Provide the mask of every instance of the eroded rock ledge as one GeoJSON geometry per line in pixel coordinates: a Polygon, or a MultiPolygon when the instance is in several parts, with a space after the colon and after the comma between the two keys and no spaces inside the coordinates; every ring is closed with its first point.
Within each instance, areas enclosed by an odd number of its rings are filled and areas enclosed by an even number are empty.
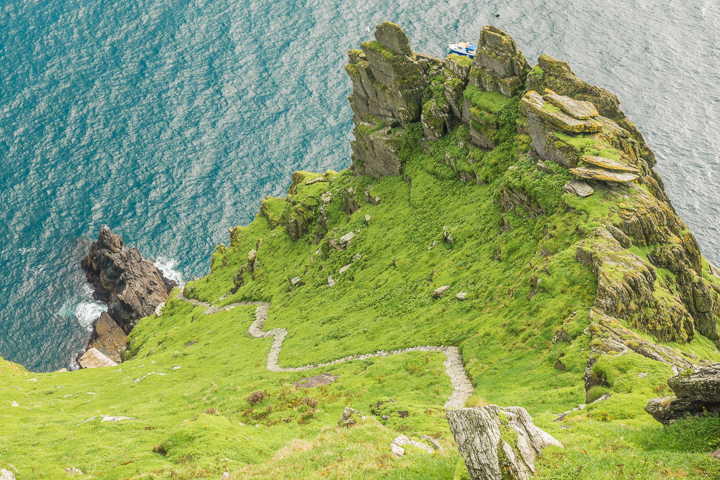
{"type": "Polygon", "coordinates": [[[164,276],[162,272],[150,261],[143,258],[137,248],[125,248],[120,236],[112,233],[109,227],[103,226],[99,233],[98,240],[92,244],[87,256],[82,260],[81,265],[86,274],[87,281],[94,287],[94,298],[107,304],[109,308],[92,325],[93,330],[87,349],[95,349],[116,363],[121,361],[121,357],[124,350],[126,337],[141,318],[148,316],[154,313],[157,306],[166,301],[170,292],[177,284],[164,276]]]}
{"type": "Polygon", "coordinates": [[[720,415],[720,364],[714,364],[703,368],[691,369],[670,378],[667,383],[676,395],[652,399],[644,409],[661,423],[668,424],[685,417],[692,416],[720,415]]]}

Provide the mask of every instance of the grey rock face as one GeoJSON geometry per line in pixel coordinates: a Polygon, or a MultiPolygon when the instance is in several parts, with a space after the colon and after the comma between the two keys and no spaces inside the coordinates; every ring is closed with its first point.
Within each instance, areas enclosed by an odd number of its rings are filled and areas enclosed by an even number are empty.
{"type": "MultiPolygon", "coordinates": [[[[378,178],[388,175],[398,175],[403,171],[398,155],[404,130],[395,127],[400,126],[404,127],[421,118],[423,93],[428,81],[428,73],[431,68],[443,65],[441,60],[429,56],[412,53],[406,34],[395,24],[386,22],[378,26],[375,34],[377,41],[361,43],[362,50],[350,50],[349,55],[350,63],[345,68],[353,83],[353,90],[349,100],[354,113],[353,120],[355,127],[353,131],[356,140],[351,142],[352,150],[353,169],[359,174],[378,178]]],[[[442,112],[435,112],[442,117],[442,112]]]]}
{"type": "Polygon", "coordinates": [[[521,86],[530,69],[528,62],[519,50],[513,38],[505,32],[493,26],[486,26],[482,29],[470,76],[470,83],[489,91],[497,91],[509,97],[513,96],[521,86]]]}
{"type": "Polygon", "coordinates": [[[651,399],[645,408],[646,412],[663,424],[667,424],[684,417],[711,414],[720,414],[720,364],[712,364],[712,365],[694,370],[689,369],[685,372],[670,378],[668,384],[676,396],[651,399]]]}
{"type": "Polygon", "coordinates": [[[456,443],[472,480],[499,480],[504,479],[529,480],[535,472],[534,462],[544,448],[551,445],[562,447],[560,443],[547,433],[535,426],[531,417],[522,407],[513,407],[501,408],[495,405],[491,405],[484,407],[466,408],[446,411],[446,415],[456,443]],[[506,440],[510,440],[514,445],[509,444],[506,440]]]}
{"type": "Polygon", "coordinates": [[[689,375],[677,375],[668,379],[668,384],[678,398],[692,398],[697,397],[702,398],[708,401],[720,402],[720,364],[713,364],[689,375]]]}
{"type": "Polygon", "coordinates": [[[407,56],[412,56],[413,53],[410,47],[408,38],[404,31],[396,24],[389,22],[384,22],[376,27],[375,36],[378,42],[382,43],[396,53],[407,56]]]}

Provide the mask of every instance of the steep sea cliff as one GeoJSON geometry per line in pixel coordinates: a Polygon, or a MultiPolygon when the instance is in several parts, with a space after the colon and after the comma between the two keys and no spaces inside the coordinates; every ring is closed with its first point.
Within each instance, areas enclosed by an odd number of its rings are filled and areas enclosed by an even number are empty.
{"type": "Polygon", "coordinates": [[[292,170],[340,170],[349,166],[351,111],[346,99],[352,87],[341,68],[347,50],[374,36],[365,28],[391,18],[405,27],[415,49],[440,58],[449,42],[476,39],[482,25],[493,24],[512,33],[529,59],[545,53],[568,62],[580,78],[613,91],[658,157],[658,170],[675,207],[694,232],[705,255],[717,263],[718,235],[716,223],[720,174],[715,160],[720,144],[711,119],[720,117],[715,85],[720,84],[716,34],[720,13],[717,2],[706,0],[690,3],[633,1],[608,3],[544,1],[447,3],[328,2],[294,3],[280,10],[275,3],[205,2],[146,0],[131,4],[73,0],[56,4],[9,2],[0,7],[0,77],[0,155],[2,167],[0,174],[0,232],[7,240],[0,251],[0,302],[0,354],[41,372],[63,367],[87,341],[87,325],[100,313],[83,287],[84,277],[77,264],[103,224],[107,224],[131,246],[137,246],[146,258],[172,260],[184,280],[207,274],[207,259],[216,244],[227,241],[227,228],[250,223],[264,196],[282,194],[292,170]]]}

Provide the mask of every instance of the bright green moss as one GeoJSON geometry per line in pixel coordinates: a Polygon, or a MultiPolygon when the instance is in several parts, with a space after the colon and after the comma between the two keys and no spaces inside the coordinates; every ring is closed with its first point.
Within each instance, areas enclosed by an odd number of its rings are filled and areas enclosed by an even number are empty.
{"type": "Polygon", "coordinates": [[[395,53],[387,47],[381,43],[376,41],[370,41],[368,42],[362,42],[361,47],[368,50],[382,54],[387,60],[393,59],[395,53]]]}
{"type": "Polygon", "coordinates": [[[446,57],[446,61],[447,60],[453,61],[464,67],[470,67],[472,64],[472,59],[466,56],[465,56],[452,53],[446,57]]]}
{"type": "Polygon", "coordinates": [[[498,92],[488,92],[473,86],[468,86],[464,92],[464,98],[470,100],[473,106],[481,108],[491,113],[499,113],[513,100],[498,92]]]}

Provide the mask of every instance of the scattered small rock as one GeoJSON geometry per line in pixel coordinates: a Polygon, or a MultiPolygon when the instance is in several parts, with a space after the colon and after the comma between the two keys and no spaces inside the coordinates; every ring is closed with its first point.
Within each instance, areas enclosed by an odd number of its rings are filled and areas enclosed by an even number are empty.
{"type": "Polygon", "coordinates": [[[371,216],[369,215],[365,215],[365,220],[366,224],[369,224],[371,219],[371,216]]]}
{"type": "Polygon", "coordinates": [[[230,478],[230,476],[229,472],[223,472],[222,476],[222,480],[225,480],[230,478]]]}
{"type": "Polygon", "coordinates": [[[132,417],[116,416],[103,416],[103,418],[100,423],[105,422],[119,422],[125,420],[129,420],[133,421],[138,419],[132,417]]]}
{"type": "Polygon", "coordinates": [[[399,446],[392,442],[391,446],[391,450],[392,454],[399,458],[403,456],[405,452],[404,448],[403,448],[399,446]]]}
{"type": "Polygon", "coordinates": [[[105,355],[98,350],[94,348],[90,348],[78,361],[82,368],[96,368],[117,366],[117,363],[113,361],[105,355]]]}
{"type": "Polygon", "coordinates": [[[13,401],[11,405],[13,407],[19,407],[19,404],[15,401],[13,401]]]}
{"type": "Polygon", "coordinates": [[[435,450],[441,451],[443,450],[441,446],[434,438],[427,435],[422,435],[421,440],[428,442],[432,445],[435,450]]]}
{"type": "Polygon", "coordinates": [[[324,373],[312,377],[304,378],[295,383],[294,385],[299,388],[314,388],[323,385],[327,385],[332,383],[337,380],[339,376],[324,373]]]}
{"type": "Polygon", "coordinates": [[[558,370],[565,371],[567,370],[567,368],[561,360],[562,359],[558,359],[555,363],[554,368],[558,370]]]}
{"type": "Polygon", "coordinates": [[[344,427],[348,428],[356,423],[355,419],[351,418],[355,414],[360,414],[362,419],[364,419],[364,415],[362,415],[359,411],[355,410],[350,407],[346,406],[340,418],[337,423],[339,427],[344,427]]]}
{"type": "Polygon", "coordinates": [[[335,286],[335,282],[332,277],[332,275],[331,274],[328,278],[328,284],[330,287],[334,287],[335,286]]]}
{"type": "Polygon", "coordinates": [[[429,453],[435,453],[433,449],[426,445],[422,443],[412,440],[404,435],[400,435],[394,439],[391,445],[395,445],[399,447],[406,445],[412,445],[425,451],[429,453]]]}
{"type": "Polygon", "coordinates": [[[3,469],[0,470],[0,480],[16,480],[14,473],[3,468],[3,469]]]}
{"type": "Polygon", "coordinates": [[[98,418],[102,418],[101,422],[119,422],[125,420],[129,420],[133,421],[138,419],[132,417],[112,416],[102,415],[98,415],[89,418],[84,421],[83,420],[83,424],[96,420],[98,418]]]}
{"type": "Polygon", "coordinates": [[[638,373],[638,378],[646,378],[648,374],[645,372],[642,372],[638,373]]]}
{"type": "Polygon", "coordinates": [[[468,292],[459,292],[456,296],[457,299],[461,301],[463,301],[466,299],[467,293],[468,292]]]}
{"type": "Polygon", "coordinates": [[[292,278],[290,281],[292,287],[299,287],[304,285],[306,284],[302,281],[301,276],[299,276],[292,278]]]}
{"type": "Polygon", "coordinates": [[[350,232],[340,237],[339,242],[342,245],[346,245],[354,238],[355,234],[355,232],[350,232]]]}
{"type": "Polygon", "coordinates": [[[578,180],[571,180],[563,186],[563,192],[575,194],[581,197],[587,197],[593,194],[594,190],[586,183],[582,181],[578,180]]]}
{"type": "Polygon", "coordinates": [[[448,291],[450,288],[450,286],[441,286],[434,290],[432,295],[434,298],[438,298],[442,297],[444,293],[448,291]]]}
{"type": "Polygon", "coordinates": [[[362,257],[363,256],[359,253],[356,253],[353,257],[353,262],[359,261],[362,257]]]}
{"type": "Polygon", "coordinates": [[[720,460],[720,450],[717,450],[717,451],[709,453],[710,456],[718,460],[720,460]]]}
{"type": "Polygon", "coordinates": [[[165,373],[151,372],[147,374],[134,380],[134,383],[138,383],[147,377],[153,375],[157,375],[162,376],[166,375],[165,373]]]}
{"type": "Polygon", "coordinates": [[[387,420],[391,417],[388,415],[383,415],[381,418],[384,420],[387,420]]]}
{"type": "Polygon", "coordinates": [[[538,160],[537,164],[536,166],[537,170],[553,175],[557,174],[557,172],[556,172],[545,163],[541,160],[538,160]]]}
{"type": "Polygon", "coordinates": [[[324,177],[320,176],[313,179],[309,179],[304,182],[307,185],[311,185],[320,182],[325,182],[325,181],[324,177]]]}

